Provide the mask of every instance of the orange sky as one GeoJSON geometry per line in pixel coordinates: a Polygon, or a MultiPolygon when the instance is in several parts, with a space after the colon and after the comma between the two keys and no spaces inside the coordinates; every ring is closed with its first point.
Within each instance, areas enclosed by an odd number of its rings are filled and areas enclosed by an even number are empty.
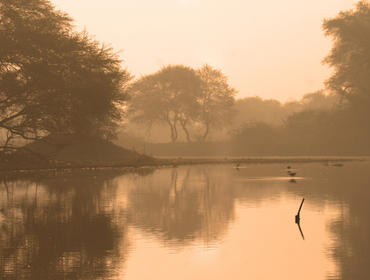
{"type": "Polygon", "coordinates": [[[254,96],[258,95],[264,98],[274,98],[283,101],[300,98],[303,94],[323,88],[323,82],[330,74],[330,70],[320,63],[332,46],[329,38],[325,38],[321,28],[322,20],[336,15],[339,11],[353,8],[357,0],[313,0],[309,1],[281,0],[149,0],[51,0],[58,8],[70,14],[75,20],[78,27],[85,28],[99,40],[111,45],[114,49],[122,51],[121,56],[125,61],[124,65],[135,77],[157,71],[161,66],[169,64],[182,64],[198,67],[206,63],[222,70],[229,78],[230,84],[239,91],[237,97],[254,96]]]}

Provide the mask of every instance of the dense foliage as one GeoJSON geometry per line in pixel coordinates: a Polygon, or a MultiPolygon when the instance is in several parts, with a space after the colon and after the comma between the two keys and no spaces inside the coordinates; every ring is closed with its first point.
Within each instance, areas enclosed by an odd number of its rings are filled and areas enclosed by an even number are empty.
{"type": "Polygon", "coordinates": [[[358,107],[369,106],[370,102],[370,81],[369,77],[370,73],[370,15],[370,4],[366,1],[360,1],[357,5],[355,10],[351,10],[339,13],[337,17],[325,20],[323,26],[326,35],[332,37],[334,44],[330,54],[325,58],[325,62],[334,69],[334,73],[327,83],[330,88],[345,99],[352,105],[358,107]]]}
{"type": "Polygon", "coordinates": [[[126,71],[121,69],[121,62],[111,49],[101,46],[99,42],[93,40],[84,32],[74,32],[71,19],[65,14],[57,10],[46,0],[8,0],[2,2],[0,6],[0,127],[5,137],[3,147],[9,145],[14,137],[19,136],[29,139],[33,139],[52,133],[72,134],[77,133],[104,136],[108,136],[112,134],[115,124],[121,119],[123,102],[126,97],[126,88],[131,76],[126,71]]]}

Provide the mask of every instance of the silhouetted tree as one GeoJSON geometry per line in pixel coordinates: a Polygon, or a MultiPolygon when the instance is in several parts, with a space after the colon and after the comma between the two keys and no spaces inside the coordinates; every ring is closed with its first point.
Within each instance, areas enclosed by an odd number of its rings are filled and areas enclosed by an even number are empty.
{"type": "Polygon", "coordinates": [[[142,77],[133,86],[131,90],[132,94],[130,110],[132,115],[132,120],[136,122],[145,124],[150,127],[153,123],[161,123],[168,124],[172,142],[176,141],[178,137],[178,124],[180,123],[182,127],[187,134],[189,141],[190,137],[187,130],[187,126],[192,120],[196,118],[199,104],[197,103],[197,99],[200,95],[201,87],[201,82],[194,70],[188,67],[180,65],[171,66],[171,65],[161,69],[156,73],[142,77]]]}
{"type": "Polygon", "coordinates": [[[227,81],[227,77],[219,70],[215,69],[208,65],[205,65],[201,68],[197,72],[202,82],[202,90],[200,99],[198,100],[200,107],[199,121],[204,127],[204,131],[200,140],[205,141],[210,132],[211,128],[217,128],[225,126],[231,119],[233,111],[234,99],[234,95],[236,94],[236,90],[230,87],[227,81]]]}
{"type": "Polygon", "coordinates": [[[0,9],[0,83],[0,127],[6,134],[5,145],[16,135],[29,139],[34,139],[50,133],[74,133],[95,134],[105,136],[111,135],[116,122],[122,117],[122,104],[126,97],[125,90],[130,77],[127,71],[121,69],[121,62],[111,49],[100,45],[97,41],[90,39],[86,32],[74,32],[72,26],[72,20],[65,14],[55,9],[48,0],[8,0],[1,2],[0,9]]]}
{"type": "Polygon", "coordinates": [[[132,88],[131,111],[133,121],[145,124],[150,128],[155,123],[168,124],[171,132],[171,139],[174,143],[178,138],[178,125],[180,125],[185,134],[188,143],[192,141],[191,131],[196,127],[201,127],[202,131],[200,140],[205,141],[211,129],[225,126],[230,120],[232,115],[233,109],[235,90],[228,85],[226,76],[221,72],[207,65],[196,71],[191,68],[180,65],[175,66],[167,66],[154,74],[145,76],[136,82],[132,88]]]}
{"type": "Polygon", "coordinates": [[[370,40],[367,38],[370,33],[370,4],[366,1],[359,1],[355,10],[351,10],[339,13],[337,17],[325,20],[323,26],[326,35],[333,37],[334,45],[331,51],[324,61],[334,69],[334,73],[327,82],[328,87],[341,96],[352,106],[354,106],[359,110],[368,111],[370,103],[370,82],[369,78],[370,72],[370,40]]]}
{"type": "Polygon", "coordinates": [[[366,1],[361,1],[356,4],[356,9],[341,12],[334,18],[324,20],[323,27],[326,35],[332,37],[334,42],[333,47],[324,61],[334,69],[334,73],[327,82],[327,86],[343,100],[341,107],[332,118],[338,130],[333,133],[337,133],[337,139],[343,142],[353,143],[352,147],[358,152],[369,153],[368,142],[370,139],[369,126],[370,114],[369,110],[370,106],[370,82],[369,78],[370,72],[370,40],[367,38],[370,33],[370,3],[366,1]]]}

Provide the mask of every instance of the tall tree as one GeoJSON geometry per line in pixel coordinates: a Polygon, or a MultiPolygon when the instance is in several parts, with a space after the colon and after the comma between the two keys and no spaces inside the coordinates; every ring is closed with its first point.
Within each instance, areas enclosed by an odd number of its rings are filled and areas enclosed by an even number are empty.
{"type": "Polygon", "coordinates": [[[6,134],[5,145],[16,135],[28,139],[34,139],[50,133],[85,133],[106,136],[111,135],[116,122],[122,117],[122,108],[123,102],[126,98],[126,90],[130,77],[129,73],[121,68],[121,62],[112,50],[91,39],[85,32],[73,32],[72,21],[66,14],[56,10],[48,0],[7,0],[0,3],[0,85],[0,129],[6,134]]]}
{"type": "Polygon", "coordinates": [[[170,65],[163,68],[156,73],[142,77],[133,86],[131,90],[131,103],[130,110],[132,114],[132,120],[136,122],[145,124],[150,127],[153,123],[160,123],[167,124],[170,131],[171,141],[174,142],[178,139],[178,126],[180,123],[190,142],[190,136],[187,127],[191,121],[195,119],[198,111],[198,105],[197,100],[200,95],[201,87],[201,81],[193,69],[182,65],[170,65]]]}
{"type": "Polygon", "coordinates": [[[352,105],[361,108],[367,109],[370,104],[370,35],[370,5],[366,0],[358,2],[355,10],[351,10],[339,13],[339,15],[334,18],[324,20],[323,28],[326,35],[332,37],[334,44],[331,51],[324,61],[334,69],[334,73],[327,82],[328,86],[352,105]]]}
{"type": "Polygon", "coordinates": [[[236,90],[229,86],[226,76],[219,70],[215,69],[208,65],[205,65],[201,68],[197,72],[202,82],[202,89],[200,98],[198,100],[200,106],[199,121],[204,127],[204,131],[201,137],[201,141],[205,141],[208,136],[211,129],[225,126],[232,118],[234,101],[234,95],[236,94],[236,90]]]}
{"type": "Polygon", "coordinates": [[[370,121],[370,49],[370,3],[366,1],[361,1],[356,4],[356,9],[342,12],[338,14],[335,18],[325,20],[323,25],[326,35],[331,36],[334,42],[332,50],[326,58],[325,62],[334,69],[334,73],[327,82],[328,87],[340,96],[344,102],[340,112],[335,115],[333,119],[341,129],[338,134],[338,139],[343,141],[350,136],[352,140],[347,142],[352,142],[365,153],[368,151],[368,141],[370,141],[369,121],[370,121]],[[345,136],[342,131],[346,131],[345,136]]]}

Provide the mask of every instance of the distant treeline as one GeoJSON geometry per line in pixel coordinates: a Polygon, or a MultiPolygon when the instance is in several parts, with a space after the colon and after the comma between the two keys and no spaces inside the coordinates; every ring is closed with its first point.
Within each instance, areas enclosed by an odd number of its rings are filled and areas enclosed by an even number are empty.
{"type": "Polygon", "coordinates": [[[360,1],[355,10],[341,12],[337,17],[325,20],[323,26],[326,35],[333,39],[333,47],[324,62],[333,68],[334,73],[326,83],[327,90],[336,97],[339,102],[333,107],[326,107],[323,102],[318,102],[324,106],[319,110],[315,108],[295,113],[289,116],[282,125],[276,127],[266,123],[246,124],[241,126],[233,135],[232,142],[235,149],[241,154],[298,154],[302,155],[321,154],[340,155],[347,154],[366,155],[370,154],[370,69],[370,42],[367,38],[370,33],[370,4],[366,1],[360,1]]]}
{"type": "MultiPolygon", "coordinates": [[[[262,100],[258,97],[241,99],[236,101],[234,107],[234,117],[228,129],[229,140],[206,146],[200,145],[192,145],[191,149],[183,147],[185,154],[193,154],[198,150],[201,155],[206,150],[210,150],[210,154],[230,153],[236,155],[370,155],[370,131],[369,127],[370,115],[370,47],[370,41],[366,39],[366,34],[370,34],[370,4],[366,1],[360,1],[354,10],[342,12],[335,18],[324,20],[323,27],[325,34],[333,39],[333,47],[324,62],[334,69],[333,75],[326,81],[325,95],[322,91],[306,95],[299,101],[282,104],[274,100],[262,100]],[[210,149],[211,145],[215,148],[215,153],[210,149]]],[[[152,152],[164,150],[162,145],[152,146],[152,152]]],[[[220,142],[217,136],[213,140],[220,142]]]]}
{"type": "MultiPolygon", "coordinates": [[[[259,97],[248,97],[236,99],[230,107],[231,114],[231,118],[226,126],[219,126],[219,129],[212,129],[208,136],[208,141],[214,142],[228,139],[243,127],[252,126],[259,124],[264,124],[274,126],[279,126],[284,124],[288,117],[292,116],[293,114],[305,111],[329,111],[335,109],[339,104],[339,99],[337,95],[324,93],[322,90],[317,92],[306,94],[299,100],[282,103],[277,100],[271,99],[263,99],[259,97]]],[[[131,121],[125,125],[124,130],[119,133],[119,138],[124,142],[130,141],[127,134],[141,139],[142,142],[152,142],[157,143],[170,141],[168,127],[159,123],[154,123],[150,126],[146,127],[131,121]]],[[[199,126],[195,123],[188,123],[188,129],[194,137],[194,142],[199,142],[199,126]]],[[[187,141],[185,133],[179,130],[177,142],[182,142],[187,141]]]]}
{"type": "Polygon", "coordinates": [[[32,141],[50,135],[77,134],[112,139],[120,128],[119,141],[128,147],[133,143],[144,147],[146,141],[186,142],[191,143],[222,142],[232,147],[233,153],[258,155],[293,154],[369,154],[370,88],[370,42],[367,38],[370,33],[370,4],[366,1],[360,1],[355,10],[340,12],[336,18],[324,20],[323,27],[325,34],[333,39],[333,47],[324,62],[334,70],[323,90],[306,95],[299,101],[282,104],[275,100],[263,100],[257,97],[235,100],[236,90],[229,85],[226,75],[220,70],[208,65],[196,69],[183,65],[168,65],[151,74],[135,79],[128,71],[122,68],[122,62],[114,51],[92,38],[85,32],[79,32],[74,29],[72,19],[64,13],[55,9],[49,0],[6,0],[0,6],[0,152],[8,153],[18,148],[21,140],[32,141]]]}
{"type": "Polygon", "coordinates": [[[236,100],[235,105],[235,117],[233,122],[233,126],[239,126],[245,123],[264,123],[274,125],[282,125],[290,115],[304,111],[329,111],[334,109],[339,103],[339,97],[333,94],[326,93],[322,90],[315,92],[306,94],[299,100],[290,101],[283,103],[273,99],[263,99],[259,97],[248,97],[236,100]]]}

